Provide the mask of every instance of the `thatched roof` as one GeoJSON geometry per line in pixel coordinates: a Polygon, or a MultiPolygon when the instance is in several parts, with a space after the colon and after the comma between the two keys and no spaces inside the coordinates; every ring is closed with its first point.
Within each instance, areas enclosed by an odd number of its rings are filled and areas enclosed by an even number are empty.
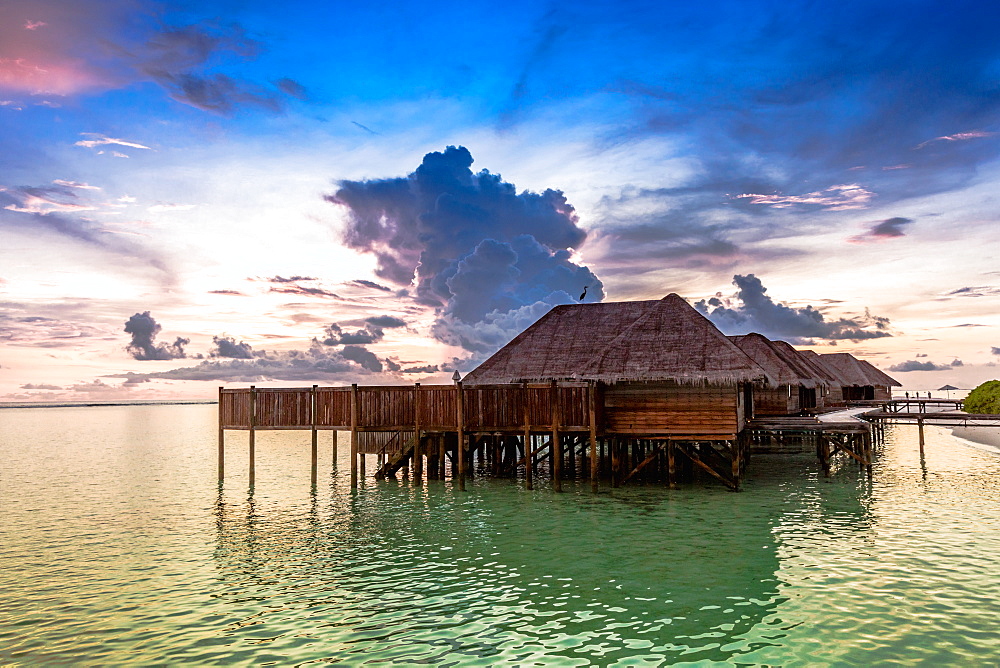
{"type": "Polygon", "coordinates": [[[702,315],[675,293],[659,300],[557,306],[465,377],[466,384],[482,384],[560,380],[594,380],[611,383],[622,382],[668,381],[691,384],[732,384],[768,379],[767,374],[702,315]]]}
{"type": "Polygon", "coordinates": [[[819,356],[826,365],[837,371],[841,378],[843,386],[872,386],[877,385],[900,386],[899,382],[885,374],[869,363],[858,359],[848,353],[828,353],[819,356]]]}
{"type": "Polygon", "coordinates": [[[821,355],[811,350],[798,350],[797,352],[808,362],[811,364],[828,378],[831,384],[840,386],[851,384],[843,377],[839,371],[824,361],[821,355]]]}
{"type": "Polygon", "coordinates": [[[889,376],[866,360],[859,360],[868,372],[868,376],[874,381],[873,385],[896,386],[901,386],[901,383],[889,376]]]}
{"type": "Polygon", "coordinates": [[[772,342],[776,348],[784,352],[787,356],[797,360],[812,378],[816,379],[818,385],[830,385],[839,383],[838,379],[834,372],[820,362],[817,354],[811,351],[803,351],[795,348],[787,342],[778,340],[772,342]]]}
{"type": "Polygon", "coordinates": [[[791,352],[781,348],[778,344],[757,333],[727,337],[760,366],[780,385],[800,386],[808,388],[813,388],[820,384],[827,384],[827,380],[817,375],[791,348],[791,352]]]}

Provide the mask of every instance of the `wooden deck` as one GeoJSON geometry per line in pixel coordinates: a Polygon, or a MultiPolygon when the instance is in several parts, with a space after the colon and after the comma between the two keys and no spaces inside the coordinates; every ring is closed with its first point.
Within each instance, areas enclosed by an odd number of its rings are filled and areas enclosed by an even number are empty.
{"type": "Polygon", "coordinates": [[[807,435],[819,439],[816,453],[828,473],[830,458],[841,451],[871,466],[871,427],[858,421],[848,424],[821,423],[814,418],[777,418],[742,426],[736,390],[696,386],[671,387],[668,396],[653,387],[604,386],[592,382],[463,386],[461,382],[449,385],[376,386],[219,389],[219,479],[223,480],[225,430],[249,431],[251,484],[254,479],[255,432],[265,430],[310,430],[312,435],[313,481],[317,470],[317,432],[332,431],[335,449],[339,431],[350,432],[352,488],[365,473],[366,456],[376,457],[375,478],[390,477],[404,469],[416,482],[446,478],[451,463],[451,476],[462,490],[475,465],[499,475],[523,477],[528,488],[540,471],[550,476],[557,492],[564,477],[588,477],[596,491],[600,479],[616,486],[632,481],[660,481],[672,486],[700,470],[737,491],[753,446],[807,435]]]}

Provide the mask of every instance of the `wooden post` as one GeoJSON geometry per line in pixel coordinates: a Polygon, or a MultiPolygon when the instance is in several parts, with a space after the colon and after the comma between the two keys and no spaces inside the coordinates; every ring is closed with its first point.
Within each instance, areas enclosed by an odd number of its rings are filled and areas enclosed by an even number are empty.
{"type": "Polygon", "coordinates": [[[318,434],[316,426],[316,395],[317,385],[313,385],[310,394],[311,434],[311,484],[316,487],[317,481],[318,459],[318,434]]]}
{"type": "Polygon", "coordinates": [[[252,487],[255,482],[255,434],[256,412],[256,390],[255,386],[250,386],[250,420],[249,443],[249,483],[252,487]]]}
{"type": "Polygon", "coordinates": [[[357,430],[358,414],[357,391],[357,384],[352,384],[351,388],[350,411],[350,419],[351,441],[350,445],[351,455],[351,471],[350,476],[352,489],[356,489],[358,485],[358,439],[357,430]]]}
{"type": "Polygon", "coordinates": [[[619,476],[621,468],[621,450],[620,439],[614,437],[609,444],[611,459],[611,469],[612,487],[617,488],[619,485],[619,476]]]}
{"type": "Polygon", "coordinates": [[[740,491],[740,481],[741,477],[740,473],[741,467],[741,455],[739,438],[736,439],[730,442],[731,464],[731,473],[734,485],[734,491],[740,491]]]}
{"type": "Polygon", "coordinates": [[[338,452],[338,431],[335,429],[332,430],[332,467],[335,468],[337,467],[338,452]]]}
{"type": "Polygon", "coordinates": [[[534,458],[532,455],[532,450],[530,424],[529,392],[527,383],[522,383],[523,411],[523,440],[525,456],[526,476],[525,485],[528,490],[533,489],[533,478],[534,458]]]}
{"type": "Polygon", "coordinates": [[[225,433],[222,410],[223,398],[223,387],[219,387],[218,398],[218,481],[221,482],[224,480],[224,439],[225,433]]]}
{"type": "Polygon", "coordinates": [[[444,480],[446,476],[446,466],[447,462],[445,436],[444,434],[438,434],[438,479],[444,480]]]}
{"type": "Polygon", "coordinates": [[[420,395],[420,382],[414,384],[414,435],[413,458],[413,480],[416,485],[422,485],[423,469],[423,456],[421,448],[421,433],[420,414],[421,410],[420,395]]]}
{"type": "Polygon", "coordinates": [[[595,382],[591,381],[588,385],[588,408],[589,430],[590,466],[590,474],[592,491],[596,493],[599,488],[599,484],[598,480],[599,476],[599,464],[597,434],[597,387],[595,382]]]}
{"type": "Polygon", "coordinates": [[[831,468],[830,463],[831,452],[830,447],[829,438],[826,434],[822,432],[818,434],[818,450],[821,466],[823,470],[824,476],[829,477],[831,468]]]}
{"type": "Polygon", "coordinates": [[[919,450],[921,456],[925,455],[924,454],[924,450],[925,440],[923,418],[918,416],[917,420],[918,428],[919,450]]]}
{"type": "Polygon", "coordinates": [[[456,403],[457,425],[457,437],[456,452],[458,465],[459,491],[465,491],[466,464],[465,459],[465,447],[464,400],[463,385],[462,381],[457,381],[456,386],[457,390],[456,403]]]}
{"type": "Polygon", "coordinates": [[[671,489],[677,489],[675,459],[675,445],[673,440],[669,440],[667,446],[667,475],[668,487],[671,489]]]}
{"type": "Polygon", "coordinates": [[[551,428],[552,430],[551,445],[553,488],[555,492],[562,492],[562,448],[560,438],[560,418],[558,386],[557,381],[553,380],[550,387],[551,428]]]}

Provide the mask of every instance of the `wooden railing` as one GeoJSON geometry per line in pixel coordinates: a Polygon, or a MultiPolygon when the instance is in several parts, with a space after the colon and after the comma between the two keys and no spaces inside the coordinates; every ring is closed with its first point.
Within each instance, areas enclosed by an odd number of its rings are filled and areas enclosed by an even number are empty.
{"type": "Polygon", "coordinates": [[[462,399],[463,429],[468,432],[509,431],[530,428],[538,431],[557,428],[561,431],[586,431],[590,429],[589,392],[598,390],[593,384],[561,384],[460,385],[368,386],[292,388],[255,388],[219,389],[219,420],[221,429],[352,429],[352,408],[358,417],[354,426],[358,431],[412,431],[416,425],[424,431],[451,431],[459,429],[458,398],[462,399]]]}

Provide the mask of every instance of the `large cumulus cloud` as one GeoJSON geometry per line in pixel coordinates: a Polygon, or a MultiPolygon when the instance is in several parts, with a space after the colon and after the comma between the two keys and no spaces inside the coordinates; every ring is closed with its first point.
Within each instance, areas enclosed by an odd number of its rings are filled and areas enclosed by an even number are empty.
{"type": "Polygon", "coordinates": [[[401,287],[415,283],[416,300],[435,309],[438,317],[432,331],[438,339],[477,352],[497,349],[520,330],[521,318],[509,315],[527,312],[541,314],[554,304],[571,303],[589,285],[587,301],[600,301],[604,297],[602,281],[588,268],[576,262],[573,254],[587,239],[574,209],[562,192],[550,189],[540,193],[517,191],[514,185],[485,170],[472,172],[473,157],[466,148],[452,146],[441,152],[428,153],[414,173],[404,177],[359,181],[340,181],[338,190],[325,199],[346,209],[348,216],[343,240],[350,247],[376,255],[376,275],[401,287]]]}

